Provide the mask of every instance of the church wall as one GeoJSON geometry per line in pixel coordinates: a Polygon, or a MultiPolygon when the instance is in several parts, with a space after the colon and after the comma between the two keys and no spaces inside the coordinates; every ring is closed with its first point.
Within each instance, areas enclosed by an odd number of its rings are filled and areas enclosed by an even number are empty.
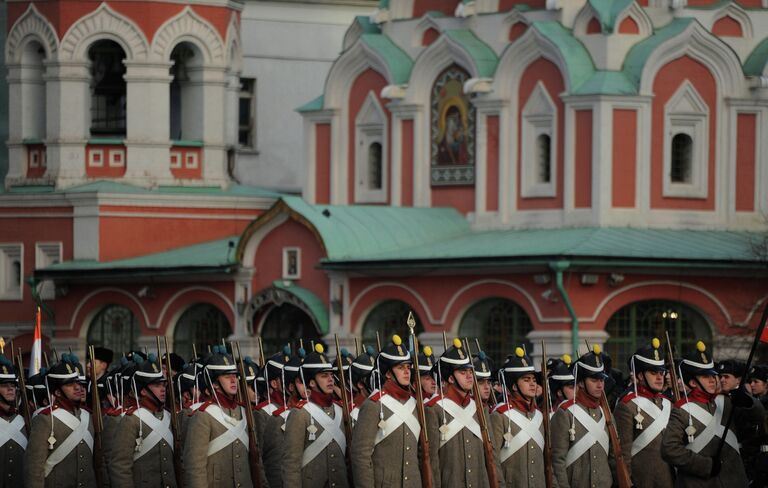
{"type": "Polygon", "coordinates": [[[499,155],[499,135],[500,137],[499,128],[500,121],[498,115],[491,115],[486,117],[486,123],[485,127],[487,140],[486,145],[487,162],[486,166],[486,211],[491,212],[495,212],[499,210],[499,194],[501,190],[501,185],[499,179],[500,168],[499,167],[500,160],[499,155]]]}
{"type": "Polygon", "coordinates": [[[316,188],[315,203],[322,204],[326,204],[330,203],[331,167],[331,124],[325,123],[319,123],[315,125],[315,153],[316,157],[315,168],[316,178],[315,176],[316,188]]]}
{"type": "Polygon", "coordinates": [[[593,114],[592,110],[575,110],[575,161],[574,184],[574,208],[590,208],[592,204],[592,179],[593,157],[592,145],[593,141],[593,114]]]}
{"type": "Polygon", "coordinates": [[[637,137],[638,115],[637,110],[625,109],[615,109],[613,113],[612,164],[612,208],[632,208],[636,207],[637,149],[637,137]]]}
{"type": "Polygon", "coordinates": [[[457,6],[462,0],[413,0],[413,12],[412,17],[420,17],[430,11],[439,12],[452,17],[457,6]]]}
{"type": "Polygon", "coordinates": [[[757,114],[739,113],[737,118],[736,161],[736,186],[735,190],[736,198],[735,207],[737,211],[753,212],[755,208],[756,162],[757,132],[757,114]]]}
{"type": "Polygon", "coordinates": [[[414,164],[414,123],[413,119],[406,119],[401,122],[401,145],[402,149],[401,162],[402,185],[401,194],[401,206],[413,206],[413,198],[414,184],[413,180],[414,164]]]}
{"type": "Polygon", "coordinates": [[[475,186],[439,187],[431,187],[431,207],[452,207],[457,209],[460,213],[467,214],[475,210],[475,186]]]}

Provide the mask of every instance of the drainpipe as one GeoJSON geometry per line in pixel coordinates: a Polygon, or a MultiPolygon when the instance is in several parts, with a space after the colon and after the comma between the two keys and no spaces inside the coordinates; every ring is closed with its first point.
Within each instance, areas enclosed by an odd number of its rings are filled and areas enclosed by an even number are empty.
{"type": "Polygon", "coordinates": [[[555,272],[555,285],[567,309],[572,321],[572,327],[571,331],[572,335],[572,346],[574,361],[578,356],[579,334],[579,326],[578,319],[568,294],[563,284],[563,272],[569,268],[570,264],[568,261],[554,261],[549,263],[549,267],[555,272]]]}

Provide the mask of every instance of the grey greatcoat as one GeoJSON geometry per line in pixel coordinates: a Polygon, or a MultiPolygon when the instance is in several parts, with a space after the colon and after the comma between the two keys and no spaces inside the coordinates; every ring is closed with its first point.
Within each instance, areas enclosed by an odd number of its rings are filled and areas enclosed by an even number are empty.
{"type": "Polygon", "coordinates": [[[261,409],[256,412],[258,416],[263,439],[261,453],[269,488],[283,488],[282,473],[282,469],[285,419],[290,410],[283,407],[274,410],[269,410],[261,409]]]}
{"type": "MultiPolygon", "coordinates": [[[[633,483],[638,488],[672,488],[674,484],[674,471],[671,466],[664,461],[661,455],[662,438],[664,430],[660,432],[638,452],[633,455],[633,443],[638,442],[637,447],[641,446],[640,442],[645,443],[644,438],[638,439],[644,432],[648,432],[655,421],[666,423],[662,413],[657,420],[653,418],[652,413],[642,408],[644,401],[637,402],[634,392],[624,396],[615,408],[614,413],[618,435],[621,442],[621,450],[633,483]],[[643,429],[638,429],[636,417],[639,405],[643,419],[641,423],[643,429]]],[[[653,397],[643,396],[648,401],[652,403],[661,411],[672,408],[671,401],[660,396],[653,397]]]]}
{"type": "MultiPolygon", "coordinates": [[[[521,434],[522,427],[508,417],[508,410],[513,410],[529,421],[541,419],[542,413],[537,410],[528,412],[517,409],[512,405],[500,404],[491,415],[491,422],[495,449],[500,462],[503,479],[503,486],[507,488],[544,488],[546,484],[544,458],[543,451],[535,439],[530,438],[513,453],[507,453],[505,446],[504,434],[508,432],[515,438],[521,434]]],[[[538,424],[538,431],[543,442],[544,436],[543,422],[538,424]]],[[[528,437],[524,431],[522,435],[528,437]]]]}
{"type": "Polygon", "coordinates": [[[7,417],[0,414],[0,422],[7,423],[6,428],[14,432],[13,437],[8,436],[0,436],[0,482],[0,488],[20,488],[23,484],[23,464],[25,448],[26,433],[24,425],[23,417],[17,414],[13,414],[7,417]],[[13,438],[18,437],[18,442],[13,438]]]}

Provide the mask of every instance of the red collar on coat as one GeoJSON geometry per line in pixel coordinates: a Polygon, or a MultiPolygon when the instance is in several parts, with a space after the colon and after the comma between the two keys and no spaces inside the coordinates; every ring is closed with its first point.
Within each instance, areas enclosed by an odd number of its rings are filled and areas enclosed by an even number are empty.
{"type": "Polygon", "coordinates": [[[444,393],[444,397],[451,400],[463,408],[469,404],[472,399],[469,394],[464,395],[454,384],[450,384],[447,388],[444,393]]]}

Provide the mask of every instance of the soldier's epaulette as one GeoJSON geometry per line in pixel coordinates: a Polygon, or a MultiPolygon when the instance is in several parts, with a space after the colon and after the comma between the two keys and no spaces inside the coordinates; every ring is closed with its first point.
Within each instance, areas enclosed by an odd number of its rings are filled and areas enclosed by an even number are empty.
{"type": "Polygon", "coordinates": [[[261,410],[265,408],[266,406],[270,404],[270,402],[269,400],[265,400],[255,406],[255,410],[261,410]]]}
{"type": "Polygon", "coordinates": [[[209,400],[209,401],[204,402],[197,410],[197,411],[201,411],[203,412],[210,406],[214,404],[214,402],[209,400]]]}
{"type": "Polygon", "coordinates": [[[386,395],[386,393],[382,391],[377,391],[376,393],[372,394],[369,398],[371,401],[378,402],[382,397],[386,395]]]}
{"type": "Polygon", "coordinates": [[[621,402],[625,404],[628,403],[636,397],[635,393],[633,392],[631,392],[627,394],[621,399],[621,402]]]}
{"type": "Polygon", "coordinates": [[[131,406],[125,410],[125,415],[132,415],[136,410],[137,412],[138,408],[137,406],[131,406]]]}
{"type": "Polygon", "coordinates": [[[568,400],[562,403],[559,408],[563,410],[566,410],[571,407],[575,403],[574,400],[570,399],[572,400],[568,400]]]}
{"type": "Polygon", "coordinates": [[[49,406],[45,408],[38,413],[38,415],[51,415],[52,411],[57,409],[60,407],[57,405],[53,405],[55,406],[49,406]]]}
{"type": "Polygon", "coordinates": [[[682,397],[673,405],[677,408],[680,408],[690,401],[684,397],[682,397]]]}
{"type": "Polygon", "coordinates": [[[282,406],[273,411],[272,414],[274,416],[279,416],[284,412],[287,410],[289,410],[289,407],[287,406],[282,406]]]}
{"type": "Polygon", "coordinates": [[[510,404],[506,403],[499,403],[493,410],[494,412],[503,413],[511,409],[512,408],[510,404]]]}
{"type": "Polygon", "coordinates": [[[441,395],[436,395],[425,403],[425,406],[430,407],[434,406],[437,402],[441,400],[444,397],[441,395]]]}
{"type": "Polygon", "coordinates": [[[295,403],[294,408],[298,409],[302,409],[308,402],[307,400],[302,399],[295,403]]]}

